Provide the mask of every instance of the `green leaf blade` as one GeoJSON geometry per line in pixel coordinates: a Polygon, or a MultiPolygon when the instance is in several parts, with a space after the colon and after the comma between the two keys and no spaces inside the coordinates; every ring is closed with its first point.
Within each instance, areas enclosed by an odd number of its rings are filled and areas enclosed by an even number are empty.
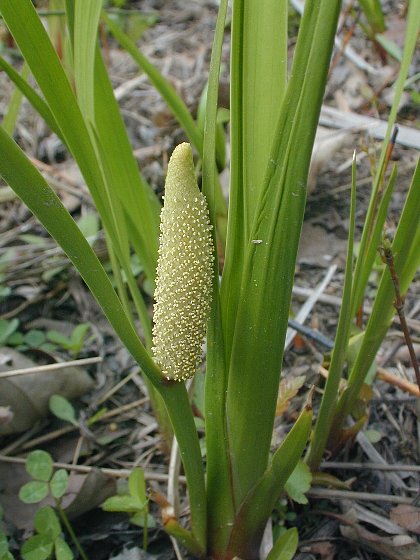
{"type": "Polygon", "coordinates": [[[337,401],[340,382],[343,376],[343,370],[349,343],[352,320],[351,306],[352,302],[351,298],[353,286],[353,252],[355,228],[356,208],[356,157],[354,157],[352,171],[352,183],[349,228],[344,286],[337,330],[328,377],[320,407],[311,444],[307,456],[307,461],[313,471],[317,470],[326,446],[332,428],[335,408],[337,401]]]}
{"type": "Polygon", "coordinates": [[[211,58],[207,94],[204,129],[202,189],[209,205],[211,222],[213,226],[213,241],[215,258],[213,266],[212,306],[207,328],[207,351],[205,386],[206,449],[207,455],[207,469],[206,473],[207,493],[208,539],[210,546],[209,552],[215,556],[221,555],[227,546],[235,511],[232,482],[229,475],[230,467],[229,461],[228,438],[226,430],[226,390],[228,381],[224,347],[219,287],[218,243],[216,235],[217,229],[217,208],[216,199],[218,190],[217,181],[216,155],[217,113],[221,57],[228,3],[224,0],[220,3],[211,58]],[[219,522],[224,518],[223,529],[219,522]]]}
{"type": "Polygon", "coordinates": [[[144,470],[140,467],[136,467],[132,472],[129,477],[128,484],[130,495],[137,499],[141,503],[146,504],[147,502],[146,486],[144,474],[144,470]]]}
{"type": "MultiPolygon", "coordinates": [[[[94,123],[97,141],[100,139],[100,154],[106,174],[106,179],[111,200],[117,200],[123,209],[123,214],[118,222],[121,233],[125,229],[124,236],[129,237],[138,257],[143,264],[148,278],[154,286],[158,246],[160,205],[154,193],[139,173],[138,167],[124,125],[100,51],[97,49],[96,53],[94,71],[94,98],[95,104],[94,123]]],[[[126,274],[131,273],[127,266],[126,274]]]]}
{"type": "Polygon", "coordinates": [[[102,510],[109,512],[118,512],[135,513],[139,511],[145,504],[140,503],[136,497],[125,495],[115,496],[106,499],[102,506],[102,510]]]}
{"type": "Polygon", "coordinates": [[[272,549],[268,555],[266,560],[292,560],[297,550],[298,545],[299,541],[298,532],[296,528],[289,529],[278,538],[272,549]]]}
{"type": "Polygon", "coordinates": [[[49,490],[48,484],[46,482],[38,481],[31,481],[22,486],[19,492],[19,497],[21,501],[28,504],[39,503],[48,496],[49,490]]]}
{"type": "MultiPolygon", "coordinates": [[[[339,431],[347,415],[352,409],[378,350],[384,338],[395,313],[395,290],[388,269],[384,269],[382,275],[373,307],[363,338],[361,347],[350,373],[348,387],[341,396],[338,402],[334,420],[335,432],[339,431]]],[[[419,158],[392,245],[396,273],[399,279],[401,295],[404,296],[416,272],[420,266],[420,222],[417,218],[420,214],[420,160],[419,158]]]]}
{"type": "Polygon", "coordinates": [[[26,471],[36,480],[48,482],[51,477],[53,470],[53,462],[50,454],[41,450],[37,450],[30,453],[27,458],[26,463],[26,471]]]}
{"type": "Polygon", "coordinates": [[[48,105],[28,83],[23,77],[19,75],[16,71],[4,58],[0,56],[0,68],[4,70],[17,87],[27,99],[38,113],[40,114],[52,131],[56,133],[59,138],[63,139],[61,131],[48,105]]]}
{"type": "MultiPolygon", "coordinates": [[[[240,506],[234,524],[229,545],[229,552],[241,557],[251,553],[257,555],[264,529],[268,519],[288,480],[294,471],[308,440],[311,431],[312,421],[312,408],[308,402],[293,427],[275,453],[268,468],[250,491],[240,506]]],[[[306,488],[309,478],[307,470],[303,467],[304,473],[302,477],[303,481],[299,488],[306,488]]]]}
{"type": "Polygon", "coordinates": [[[291,499],[295,502],[301,504],[307,504],[308,500],[305,495],[305,494],[311,487],[312,476],[309,467],[303,461],[299,461],[285,484],[285,490],[291,499]]]}
{"type": "Polygon", "coordinates": [[[56,560],[73,560],[74,556],[73,553],[70,548],[65,541],[61,537],[57,537],[54,542],[54,546],[56,558],[56,560]]]}
{"type": "Polygon", "coordinates": [[[25,542],[21,548],[21,552],[23,560],[46,560],[50,557],[53,550],[53,544],[46,535],[36,535],[25,542]]]}
{"type": "Polygon", "coordinates": [[[69,482],[69,476],[67,471],[63,469],[58,469],[54,474],[51,479],[50,484],[50,488],[52,496],[56,499],[61,499],[67,490],[69,482]]]}
{"type": "Polygon", "coordinates": [[[100,12],[102,7],[102,0],[90,0],[88,3],[76,0],[75,4],[74,21],[74,38],[73,38],[75,79],[77,95],[79,104],[86,119],[92,121],[94,113],[93,95],[94,83],[94,64],[97,33],[100,12]]]}
{"type": "Polygon", "coordinates": [[[148,76],[150,80],[155,87],[161,94],[167,104],[185,131],[191,143],[195,148],[202,157],[202,146],[203,138],[188,109],[185,104],[172,86],[147,59],[137,48],[135,44],[104,11],[101,16],[106,23],[111,32],[124,49],[128,52],[139,66],[148,76]]]}
{"type": "MultiPolygon", "coordinates": [[[[74,426],[78,426],[78,423],[76,419],[76,414],[74,408],[70,402],[65,398],[60,395],[52,395],[49,400],[49,407],[51,411],[54,415],[60,419],[68,422],[74,425],[74,426]]],[[[50,338],[50,340],[54,340],[50,338]]]]}
{"type": "Polygon", "coordinates": [[[34,524],[35,528],[39,534],[44,535],[52,542],[61,532],[61,528],[60,523],[56,514],[53,508],[48,506],[42,508],[36,512],[34,520],[34,524]]]}

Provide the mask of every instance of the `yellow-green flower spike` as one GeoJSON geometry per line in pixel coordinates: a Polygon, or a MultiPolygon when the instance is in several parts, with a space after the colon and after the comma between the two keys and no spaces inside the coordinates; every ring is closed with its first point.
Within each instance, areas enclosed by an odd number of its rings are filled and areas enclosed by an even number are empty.
{"type": "Polygon", "coordinates": [[[201,356],[201,350],[211,303],[213,248],[207,203],[203,194],[199,191],[195,177],[191,147],[186,142],[176,147],[169,162],[165,188],[164,206],[161,213],[159,254],[157,269],[154,312],[153,349],[154,356],[164,375],[167,379],[179,381],[188,379],[194,375],[201,356]]]}

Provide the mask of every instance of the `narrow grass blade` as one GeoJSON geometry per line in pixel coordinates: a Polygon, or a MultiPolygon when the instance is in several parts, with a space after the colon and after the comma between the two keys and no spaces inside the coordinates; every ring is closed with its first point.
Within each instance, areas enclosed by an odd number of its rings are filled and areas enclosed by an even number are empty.
{"type": "MultiPolygon", "coordinates": [[[[23,94],[21,90],[17,88],[13,93],[8,104],[6,112],[3,119],[2,125],[8,134],[12,135],[15,128],[21,105],[23,94]]],[[[24,64],[20,76],[23,81],[26,81],[30,73],[28,65],[24,64]]]]}
{"type": "Polygon", "coordinates": [[[65,0],[65,4],[67,19],[67,24],[69,29],[70,39],[72,45],[73,47],[74,41],[74,32],[75,10],[75,4],[74,0],[65,0]]]}
{"type": "MultiPolygon", "coordinates": [[[[348,387],[339,400],[334,421],[334,430],[330,439],[331,444],[337,441],[346,416],[351,412],[370,367],[383,340],[395,312],[394,305],[395,293],[389,271],[386,267],[383,273],[370,317],[357,358],[350,373],[348,387]]],[[[392,246],[392,251],[395,261],[395,267],[400,283],[401,296],[404,296],[420,264],[420,223],[419,219],[420,211],[420,159],[416,168],[399,223],[392,246]]]]}
{"type": "Polygon", "coordinates": [[[70,83],[59,59],[39,18],[30,0],[0,0],[0,9],[4,19],[32,72],[64,137],[66,144],[76,160],[85,179],[106,228],[111,237],[117,239],[114,225],[110,218],[112,214],[106,192],[101,170],[98,164],[94,148],[87,127],[77,103],[70,83]]]}
{"type": "Polygon", "coordinates": [[[93,121],[94,117],[94,70],[98,23],[102,5],[102,0],[91,0],[88,2],[81,0],[75,0],[74,25],[74,41],[73,45],[74,59],[74,75],[78,102],[83,114],[87,120],[93,121]]]}
{"type": "MultiPolygon", "coordinates": [[[[214,237],[215,256],[213,277],[212,308],[207,330],[207,354],[205,404],[207,472],[207,504],[209,553],[217,558],[226,549],[235,511],[233,500],[233,491],[230,476],[229,454],[225,415],[227,378],[219,292],[219,269],[215,229],[213,229],[214,237]]],[[[215,205],[217,171],[216,166],[216,150],[217,108],[221,55],[228,1],[222,0],[219,9],[210,65],[204,133],[202,186],[211,210],[211,220],[214,227],[216,223],[215,205]]]]}
{"type": "Polygon", "coordinates": [[[35,109],[42,117],[53,132],[55,132],[63,141],[62,133],[50,109],[46,103],[32,87],[4,58],[0,56],[0,68],[6,72],[9,77],[19,89],[35,109]]]}
{"type": "Polygon", "coordinates": [[[147,75],[152,83],[162,96],[167,104],[174,114],[187,134],[189,140],[202,157],[202,150],[203,138],[186,105],[178,95],[173,87],[137,48],[135,44],[103,10],[101,16],[107,26],[116,39],[121,45],[132,57],[139,66],[147,75]]]}
{"type": "Polygon", "coordinates": [[[394,97],[388,121],[387,131],[383,142],[382,149],[375,177],[373,190],[368,210],[363,233],[360,245],[360,250],[355,269],[353,293],[352,298],[353,303],[352,314],[355,315],[362,303],[369,276],[371,272],[375,256],[376,246],[372,241],[371,235],[375,225],[376,218],[377,202],[382,186],[382,181],[387,148],[395,122],[401,97],[415,48],[420,25],[420,0],[411,0],[409,7],[403,57],[400,68],[400,72],[394,87],[394,97]]]}
{"type": "Polygon", "coordinates": [[[168,522],[164,523],[164,530],[170,535],[176,539],[185,549],[196,557],[199,557],[203,555],[203,549],[197,542],[192,535],[190,531],[187,530],[182,526],[174,519],[170,519],[168,522]]]}
{"type": "MultiPolygon", "coordinates": [[[[221,112],[217,114],[216,131],[216,156],[217,166],[220,171],[226,168],[226,137],[223,124],[229,121],[229,118],[225,115],[230,112],[226,109],[223,109],[225,118],[222,122],[220,119],[221,112]]],[[[207,83],[200,97],[200,98],[197,110],[197,126],[204,138],[204,133],[206,117],[207,98],[208,90],[208,83],[207,83]]],[[[205,148],[203,148],[203,149],[205,153],[205,148]]]]}
{"type": "MultiPolygon", "coordinates": [[[[125,293],[125,288],[121,283],[122,277],[119,268],[120,266],[124,272],[126,281],[138,316],[141,322],[146,345],[150,348],[151,344],[151,319],[146,305],[133,274],[130,258],[130,244],[127,230],[124,210],[120,199],[117,194],[115,185],[118,185],[118,176],[115,184],[113,181],[114,177],[111,170],[112,158],[107,158],[103,145],[102,140],[97,134],[93,134],[96,141],[96,146],[98,154],[101,160],[104,171],[104,180],[106,192],[110,202],[109,206],[111,210],[113,222],[115,225],[116,238],[107,236],[108,247],[109,253],[115,257],[111,259],[116,280],[119,281],[119,294],[125,293]]],[[[122,300],[125,304],[126,313],[130,315],[133,326],[134,322],[129,303],[126,297],[122,300]]]]}
{"type": "Polygon", "coordinates": [[[371,215],[367,217],[364,226],[354,273],[354,279],[352,291],[352,306],[349,314],[354,318],[363,301],[360,297],[364,296],[362,292],[358,292],[364,282],[363,276],[369,273],[366,278],[366,282],[370,275],[377,253],[378,248],[385,223],[393,191],[396,183],[397,173],[397,169],[394,167],[385,186],[382,187],[376,198],[375,208],[371,215]]]}
{"type": "MultiPolygon", "coordinates": [[[[137,163],[134,157],[105,66],[101,54],[97,48],[94,72],[94,125],[97,136],[101,140],[103,165],[107,166],[107,179],[112,200],[118,199],[124,210],[123,220],[127,225],[127,232],[138,256],[144,267],[147,275],[153,286],[155,275],[158,245],[160,205],[154,193],[139,173],[137,163]]],[[[120,221],[116,227],[123,226],[120,221]]]]}
{"type": "Polygon", "coordinates": [[[353,160],[350,216],[344,286],[341,306],[336,336],[327,380],[307,458],[307,462],[312,471],[317,470],[324,452],[333,421],[339,386],[342,376],[352,321],[351,310],[351,298],[353,271],[353,253],[356,207],[356,158],[354,154],[353,160]]]}
{"type": "Polygon", "coordinates": [[[360,6],[364,12],[370,26],[371,26],[374,33],[381,33],[386,30],[386,26],[380,0],[359,0],[360,6]]]}
{"type": "Polygon", "coordinates": [[[174,382],[166,382],[168,383],[159,387],[159,391],[165,403],[179,447],[187,482],[191,515],[191,528],[193,537],[200,547],[204,555],[207,544],[207,529],[206,496],[204,470],[199,442],[186,388],[184,383],[174,382]]]}

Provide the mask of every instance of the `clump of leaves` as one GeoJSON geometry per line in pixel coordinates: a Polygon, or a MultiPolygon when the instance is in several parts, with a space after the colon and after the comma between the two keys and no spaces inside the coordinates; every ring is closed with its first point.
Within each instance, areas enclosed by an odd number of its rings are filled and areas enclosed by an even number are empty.
{"type": "Polygon", "coordinates": [[[61,505],[61,500],[68,487],[68,474],[66,470],[60,468],[54,472],[52,459],[49,453],[41,450],[36,450],[27,455],[26,470],[33,479],[21,487],[19,494],[20,499],[25,503],[30,504],[39,503],[50,495],[53,499],[58,513],[50,506],[41,507],[35,515],[34,524],[37,533],[23,544],[21,553],[24,560],[45,560],[55,554],[56,560],[70,560],[74,557],[73,553],[62,536],[62,522],[70,535],[83,560],[88,560],[78,541],[65,512],[61,505]]]}
{"type": "Polygon", "coordinates": [[[7,536],[3,530],[2,526],[3,514],[3,510],[0,504],[0,560],[14,560],[14,558],[12,554],[9,549],[9,545],[7,536]]]}
{"type": "Polygon", "coordinates": [[[24,333],[19,330],[20,322],[18,319],[14,318],[10,320],[0,319],[0,345],[3,345],[13,347],[22,352],[32,349],[40,349],[46,352],[52,351],[56,349],[56,346],[47,341],[47,336],[43,331],[36,329],[32,329],[24,333]]]}
{"type": "Polygon", "coordinates": [[[80,353],[85,342],[86,336],[90,328],[89,323],[83,323],[76,326],[71,332],[70,336],[66,336],[57,331],[53,330],[48,331],[47,336],[48,340],[65,350],[69,351],[73,358],[76,358],[80,353]]]}
{"type": "Polygon", "coordinates": [[[74,557],[73,553],[63,538],[62,533],[61,525],[56,513],[53,508],[49,506],[45,506],[37,511],[34,521],[34,525],[37,533],[23,544],[21,551],[22,556],[24,560],[45,560],[54,554],[57,560],[72,560],[74,557]]]}
{"type": "Polygon", "coordinates": [[[49,353],[59,348],[67,351],[76,359],[79,355],[83,346],[86,342],[86,336],[91,326],[87,323],[83,323],[76,326],[68,337],[58,331],[52,330],[45,332],[38,329],[32,329],[24,333],[19,329],[20,323],[18,319],[14,318],[10,320],[0,320],[0,345],[4,345],[13,347],[22,352],[33,349],[39,349],[49,353]]]}
{"type": "Polygon", "coordinates": [[[19,324],[19,320],[15,318],[11,320],[3,320],[5,319],[0,320],[0,345],[7,344],[13,334],[17,331],[19,324]]]}
{"type": "Polygon", "coordinates": [[[6,339],[5,343],[7,346],[14,347],[20,352],[24,352],[35,349],[44,351],[45,352],[53,352],[57,348],[55,344],[48,342],[46,333],[38,329],[32,329],[24,333],[17,329],[6,339]]]}
{"type": "Polygon", "coordinates": [[[146,490],[146,486],[143,469],[137,466],[131,473],[128,480],[128,493],[113,496],[107,499],[102,506],[104,511],[113,512],[124,512],[129,514],[130,522],[143,528],[143,548],[147,551],[148,537],[148,527],[155,527],[155,521],[148,511],[148,499],[146,490]]]}
{"type": "Polygon", "coordinates": [[[31,504],[40,502],[50,494],[56,500],[61,499],[67,489],[68,483],[68,472],[62,468],[53,473],[53,462],[49,453],[41,450],[37,450],[29,453],[26,464],[26,471],[34,479],[22,486],[19,493],[19,497],[24,503],[31,504]]]}

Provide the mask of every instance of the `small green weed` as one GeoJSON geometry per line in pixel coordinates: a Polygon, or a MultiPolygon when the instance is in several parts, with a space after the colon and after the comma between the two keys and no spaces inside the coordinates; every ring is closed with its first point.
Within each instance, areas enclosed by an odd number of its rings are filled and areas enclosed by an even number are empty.
{"type": "Polygon", "coordinates": [[[64,469],[60,469],[53,473],[53,462],[51,457],[47,452],[40,450],[36,450],[29,454],[26,463],[26,470],[33,480],[25,484],[21,489],[19,493],[20,499],[25,503],[31,504],[40,502],[50,494],[55,500],[59,500],[64,494],[67,488],[68,482],[68,474],[64,469]]]}
{"type": "MultiPolygon", "coordinates": [[[[80,425],[76,417],[76,412],[72,404],[64,396],[53,394],[49,400],[49,406],[50,410],[56,417],[77,427],[81,426],[80,425]]],[[[100,408],[95,414],[84,420],[85,425],[88,427],[95,423],[107,412],[107,408],[100,408]]]]}
{"type": "Polygon", "coordinates": [[[65,350],[69,351],[73,358],[75,358],[79,355],[86,340],[86,336],[90,328],[89,323],[83,323],[76,326],[69,337],[68,337],[57,331],[51,330],[47,332],[47,339],[51,342],[65,350]]]}
{"type": "Polygon", "coordinates": [[[19,330],[20,322],[17,318],[9,320],[0,320],[0,345],[15,347],[18,351],[23,352],[35,349],[39,349],[48,352],[52,352],[58,349],[65,350],[69,352],[74,359],[79,356],[84,345],[87,341],[86,336],[90,328],[89,323],[83,323],[76,326],[71,333],[70,336],[66,336],[59,332],[54,330],[50,330],[46,332],[38,329],[31,329],[25,333],[19,330]]]}
{"type": "Polygon", "coordinates": [[[34,524],[37,533],[25,542],[21,549],[21,553],[24,560],[47,560],[54,553],[57,560],[70,560],[74,557],[72,552],[62,536],[62,522],[83,560],[88,560],[73,530],[66,514],[61,505],[61,500],[68,487],[68,474],[66,470],[59,469],[54,472],[52,459],[49,453],[41,450],[36,450],[27,455],[26,470],[33,479],[21,487],[19,494],[20,499],[25,503],[30,504],[39,503],[50,495],[54,500],[57,512],[50,506],[41,507],[35,515],[34,524]]]}
{"type": "Polygon", "coordinates": [[[8,539],[6,534],[3,530],[2,524],[3,516],[3,509],[0,504],[0,560],[14,560],[13,556],[9,549],[9,544],[8,539]]]}
{"type": "Polygon", "coordinates": [[[35,516],[34,523],[37,533],[23,544],[21,551],[22,556],[24,560],[44,560],[51,558],[53,553],[57,560],[72,560],[74,557],[73,553],[63,538],[61,526],[59,519],[53,508],[48,505],[38,510],[35,516]]]}
{"type": "Polygon", "coordinates": [[[109,498],[104,502],[103,507],[104,511],[113,512],[127,512],[130,516],[130,522],[143,528],[143,549],[147,551],[148,539],[148,528],[156,526],[153,518],[148,512],[148,499],[146,491],[146,487],[143,468],[137,467],[132,472],[128,480],[128,493],[117,495],[109,498]]]}

